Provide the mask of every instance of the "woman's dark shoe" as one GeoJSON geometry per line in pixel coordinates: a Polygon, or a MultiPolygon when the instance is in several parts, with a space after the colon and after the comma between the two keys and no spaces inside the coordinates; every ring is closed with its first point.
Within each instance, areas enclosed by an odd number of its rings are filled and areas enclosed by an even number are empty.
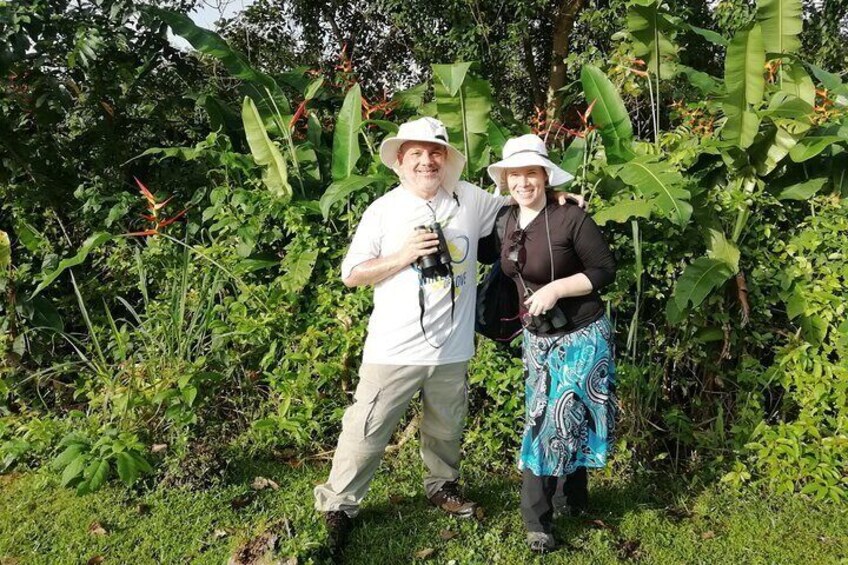
{"type": "Polygon", "coordinates": [[[352,527],[352,519],[343,511],[329,511],[324,514],[324,519],[328,534],[327,541],[327,547],[332,557],[337,557],[341,552],[346,542],[352,527]]]}
{"type": "Polygon", "coordinates": [[[547,553],[555,550],[559,547],[553,535],[554,534],[542,532],[527,532],[526,541],[531,552],[541,554],[547,553]]]}
{"type": "Polygon", "coordinates": [[[460,493],[459,488],[456,482],[448,482],[443,485],[442,488],[428,499],[431,503],[445,512],[457,517],[467,518],[473,516],[477,507],[475,503],[464,498],[460,493]]]}

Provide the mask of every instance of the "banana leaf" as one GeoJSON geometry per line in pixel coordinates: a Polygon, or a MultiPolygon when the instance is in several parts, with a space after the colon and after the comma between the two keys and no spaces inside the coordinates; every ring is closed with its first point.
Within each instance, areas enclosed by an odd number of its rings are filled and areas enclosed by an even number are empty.
{"type": "Polygon", "coordinates": [[[778,200],[793,200],[806,201],[820,191],[831,179],[825,177],[811,179],[807,181],[790,186],[782,190],[777,197],[778,200]]]}
{"type": "Polygon", "coordinates": [[[797,163],[806,161],[818,155],[828,147],[835,143],[848,141],[844,137],[830,135],[828,136],[810,136],[800,141],[790,152],[790,157],[792,161],[797,163]]]}
{"type": "Polygon", "coordinates": [[[471,66],[471,63],[457,63],[455,64],[433,64],[432,67],[434,74],[446,89],[449,96],[456,97],[460,89],[465,80],[467,73],[471,66]]]}
{"type": "Polygon", "coordinates": [[[256,106],[251,98],[245,96],[242,108],[242,117],[246,136],[254,161],[259,165],[264,167],[262,180],[271,193],[285,202],[289,201],[292,196],[292,189],[288,182],[288,175],[286,162],[276,145],[271,140],[268,135],[259,112],[256,106]]]}
{"type": "Polygon", "coordinates": [[[757,19],[762,27],[764,44],[766,51],[776,53],[795,53],[801,45],[799,37],[803,27],[802,14],[803,9],[801,0],[759,0],[758,5],[757,19]]]}
{"type": "Polygon", "coordinates": [[[596,102],[591,117],[600,132],[608,162],[612,164],[624,163],[633,158],[635,154],[632,149],[633,135],[632,125],[623,102],[616,89],[604,73],[599,69],[591,65],[584,65],[581,71],[581,80],[587,103],[596,102]]]}
{"type": "Polygon", "coordinates": [[[325,220],[329,218],[329,214],[332,207],[337,203],[346,201],[349,195],[376,183],[385,183],[385,178],[377,176],[367,176],[351,175],[352,176],[333,182],[324,193],[320,200],[320,210],[325,220]]]}
{"type": "Polygon", "coordinates": [[[433,82],[437,115],[446,126],[451,144],[462,152],[466,158],[465,172],[466,178],[472,178],[476,173],[489,164],[490,152],[488,141],[490,114],[493,101],[489,82],[467,73],[455,96],[451,96],[449,90],[441,80],[433,82]]]}
{"type": "Polygon", "coordinates": [[[629,6],[627,14],[627,28],[633,40],[633,54],[637,57],[644,59],[651,74],[658,79],[670,77],[674,72],[674,67],[677,57],[678,48],[674,43],[677,27],[670,15],[661,11],[657,1],[646,2],[642,1],[629,6]]]}
{"type": "Polygon", "coordinates": [[[815,86],[811,78],[804,68],[800,63],[793,62],[788,65],[782,65],[781,72],[781,82],[780,86],[781,90],[792,94],[804,101],[812,107],[815,103],[816,92],[815,86]]]}
{"type": "Polygon", "coordinates": [[[733,142],[740,147],[747,148],[752,144],[758,131],[760,120],[751,107],[758,105],[762,99],[765,86],[764,70],[765,60],[761,28],[755,23],[749,29],[741,31],[734,37],[728,49],[725,64],[725,86],[727,95],[721,107],[728,119],[722,129],[723,138],[733,142]]]}
{"type": "Polygon", "coordinates": [[[631,200],[624,200],[616,203],[593,214],[593,218],[597,225],[602,226],[609,222],[620,223],[624,223],[635,217],[645,218],[649,218],[654,206],[652,202],[641,199],[635,199],[631,200]]]}
{"type": "Polygon", "coordinates": [[[659,213],[674,223],[681,226],[685,225],[691,217],[693,209],[688,201],[690,197],[689,191],[683,188],[685,181],[681,174],[668,163],[659,160],[654,156],[639,156],[624,164],[610,169],[624,182],[633,188],[635,192],[651,202],[659,213]]]}
{"type": "Polygon", "coordinates": [[[735,274],[731,266],[722,260],[708,257],[700,257],[687,266],[683,273],[677,281],[673,293],[673,299],[678,309],[683,310],[690,306],[694,308],[699,306],[708,295],[721,286],[735,274]]]}
{"type": "Polygon", "coordinates": [[[360,85],[356,84],[348,91],[338,116],[334,134],[333,145],[332,176],[335,182],[351,175],[360,156],[359,135],[362,119],[362,99],[360,85]]]}
{"type": "Polygon", "coordinates": [[[188,16],[174,11],[152,6],[141,7],[141,11],[164,22],[172,29],[173,33],[185,39],[201,53],[214,57],[220,61],[230,74],[244,81],[250,97],[259,102],[264,114],[273,110],[274,106],[283,114],[291,114],[289,103],[279,86],[272,77],[253,68],[245,57],[239,52],[231,48],[227,42],[216,33],[196,25],[188,16]],[[269,91],[273,101],[267,100],[269,91]]]}

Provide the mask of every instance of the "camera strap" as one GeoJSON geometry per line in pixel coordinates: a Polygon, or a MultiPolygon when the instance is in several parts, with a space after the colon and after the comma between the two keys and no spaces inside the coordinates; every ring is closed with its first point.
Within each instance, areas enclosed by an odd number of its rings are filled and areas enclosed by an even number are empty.
{"type": "Polygon", "coordinates": [[[424,287],[425,283],[423,275],[419,270],[419,287],[418,292],[420,315],[419,321],[425,341],[433,348],[438,349],[442,347],[448,340],[451,337],[454,327],[455,297],[455,283],[453,271],[451,264],[447,264],[448,274],[450,281],[451,311],[451,318],[449,334],[442,343],[438,345],[434,345],[427,336],[426,330],[423,323],[425,311],[425,298],[424,287]]]}

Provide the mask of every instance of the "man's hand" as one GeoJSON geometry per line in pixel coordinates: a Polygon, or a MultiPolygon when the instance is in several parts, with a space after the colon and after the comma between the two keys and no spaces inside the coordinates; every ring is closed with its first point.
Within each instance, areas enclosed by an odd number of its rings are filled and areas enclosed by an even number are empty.
{"type": "Polygon", "coordinates": [[[534,316],[538,316],[545,313],[555,306],[559,298],[559,291],[553,283],[549,283],[532,294],[525,302],[529,313],[534,316]]]}
{"type": "Polygon", "coordinates": [[[409,237],[401,250],[398,252],[403,262],[407,265],[414,263],[420,257],[435,253],[439,244],[438,235],[429,231],[421,230],[416,230],[409,237]]]}
{"type": "Polygon", "coordinates": [[[587,204],[583,195],[566,192],[558,193],[558,201],[560,205],[565,205],[568,201],[572,201],[574,203],[582,209],[587,210],[587,204]]]}

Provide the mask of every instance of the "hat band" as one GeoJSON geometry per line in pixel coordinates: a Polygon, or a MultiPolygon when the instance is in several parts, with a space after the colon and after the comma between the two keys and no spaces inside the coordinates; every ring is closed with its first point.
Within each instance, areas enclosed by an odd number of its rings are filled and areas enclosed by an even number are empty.
{"type": "Polygon", "coordinates": [[[538,151],[531,149],[523,149],[512,153],[507,157],[504,158],[504,160],[509,159],[517,155],[521,154],[530,153],[543,157],[547,159],[548,158],[547,153],[542,153],[538,151]]]}

